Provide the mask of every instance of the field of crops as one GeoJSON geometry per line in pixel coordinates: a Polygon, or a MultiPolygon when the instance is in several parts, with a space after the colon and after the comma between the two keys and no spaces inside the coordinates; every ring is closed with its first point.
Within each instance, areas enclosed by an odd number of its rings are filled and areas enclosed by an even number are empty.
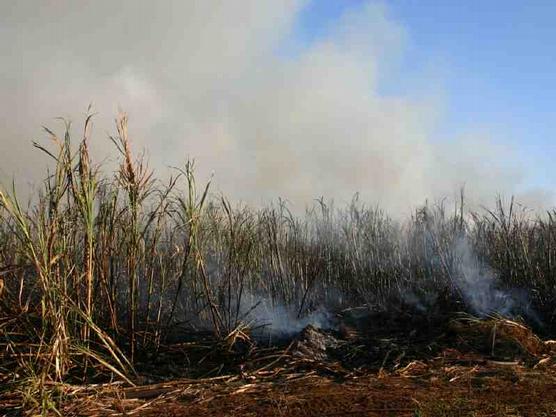
{"type": "Polygon", "coordinates": [[[128,135],[126,116],[117,119],[117,134],[111,138],[121,162],[115,174],[92,159],[88,149],[90,117],[77,140],[69,132],[47,131],[52,141],[35,145],[53,162],[41,188],[28,203],[17,198],[17,187],[0,187],[0,407],[6,416],[33,413],[72,415],[155,415],[162,403],[179,415],[402,415],[419,416],[556,415],[554,347],[549,340],[556,328],[556,211],[534,215],[516,202],[494,198],[494,209],[468,209],[463,192],[456,204],[426,203],[405,219],[391,218],[378,207],[354,200],[343,208],[321,199],[303,213],[292,213],[287,202],[279,200],[261,208],[246,207],[211,192],[210,183],[196,182],[193,162],[188,161],[166,182],[159,181],[143,159],[134,155],[128,135]],[[522,401],[510,394],[522,390],[522,401]]]}

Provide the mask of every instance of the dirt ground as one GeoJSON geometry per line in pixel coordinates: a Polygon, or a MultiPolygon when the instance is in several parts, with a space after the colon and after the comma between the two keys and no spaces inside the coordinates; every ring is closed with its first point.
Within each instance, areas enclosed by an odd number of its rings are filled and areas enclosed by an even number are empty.
{"type": "Polygon", "coordinates": [[[315,371],[258,379],[232,377],[213,381],[175,381],[156,386],[116,391],[71,404],[64,411],[64,415],[131,415],[143,417],[222,416],[426,416],[434,417],[447,416],[556,416],[556,369],[553,364],[545,364],[542,369],[527,369],[522,366],[490,362],[460,363],[447,357],[437,359],[429,363],[413,362],[396,372],[342,377],[324,377],[315,371]]]}

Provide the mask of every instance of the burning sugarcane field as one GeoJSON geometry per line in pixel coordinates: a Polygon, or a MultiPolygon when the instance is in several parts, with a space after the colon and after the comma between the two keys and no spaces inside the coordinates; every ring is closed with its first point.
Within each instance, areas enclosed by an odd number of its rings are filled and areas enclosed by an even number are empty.
{"type": "Polygon", "coordinates": [[[505,3],[342,1],[104,1],[24,1],[0,3],[0,46],[4,49],[0,78],[2,134],[0,140],[0,417],[25,416],[396,416],[419,417],[556,416],[556,200],[555,149],[549,137],[554,131],[550,107],[556,52],[553,45],[555,7],[547,2],[505,3]]]}

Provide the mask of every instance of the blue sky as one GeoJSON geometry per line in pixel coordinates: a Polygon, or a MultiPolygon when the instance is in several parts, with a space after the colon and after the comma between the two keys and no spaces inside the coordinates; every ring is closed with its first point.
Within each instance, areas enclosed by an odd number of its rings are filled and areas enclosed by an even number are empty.
{"type": "MultiPolygon", "coordinates": [[[[556,1],[462,1],[398,0],[384,3],[390,18],[401,25],[407,33],[407,40],[401,62],[397,71],[380,85],[383,94],[398,94],[411,89],[427,89],[426,85],[419,85],[419,79],[424,83],[430,82],[433,73],[435,83],[442,88],[445,113],[439,122],[437,133],[439,140],[455,135],[478,130],[485,132],[499,142],[514,145],[528,169],[530,184],[536,186],[556,186],[556,169],[552,166],[556,156],[554,137],[556,132],[556,25],[556,1]]],[[[361,7],[366,1],[319,0],[311,2],[300,15],[294,33],[295,42],[301,45],[308,45],[322,37],[344,12],[361,7]]]]}

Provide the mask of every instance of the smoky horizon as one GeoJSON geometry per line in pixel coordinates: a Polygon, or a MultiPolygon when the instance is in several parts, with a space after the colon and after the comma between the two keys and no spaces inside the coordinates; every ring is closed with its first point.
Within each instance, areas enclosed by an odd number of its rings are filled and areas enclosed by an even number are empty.
{"type": "Polygon", "coordinates": [[[151,167],[164,178],[188,159],[195,159],[199,177],[212,180],[214,189],[232,199],[259,206],[282,197],[299,210],[321,197],[347,204],[357,192],[366,203],[380,206],[394,215],[405,214],[427,201],[456,197],[464,186],[470,206],[492,206],[496,195],[513,196],[524,205],[542,211],[555,203],[548,175],[539,178],[539,167],[524,155],[522,143],[514,137],[522,126],[501,130],[463,120],[451,127],[449,120],[460,120],[450,110],[458,99],[458,91],[451,91],[452,79],[439,54],[414,52],[422,39],[415,22],[406,20],[396,5],[374,2],[355,2],[349,7],[319,9],[313,2],[288,0],[276,2],[244,1],[239,7],[228,2],[168,2],[163,5],[145,1],[99,2],[78,5],[68,1],[4,3],[0,8],[1,30],[0,47],[5,53],[0,77],[2,137],[0,178],[5,185],[15,178],[23,192],[41,184],[48,159],[32,148],[32,140],[48,147],[48,139],[41,125],[63,135],[64,126],[56,117],[72,120],[72,134],[79,138],[89,102],[96,112],[90,145],[94,161],[107,165],[109,171],[117,162],[117,152],[107,137],[115,132],[114,120],[120,108],[129,114],[130,141],[136,154],[144,152],[151,167]]]}

